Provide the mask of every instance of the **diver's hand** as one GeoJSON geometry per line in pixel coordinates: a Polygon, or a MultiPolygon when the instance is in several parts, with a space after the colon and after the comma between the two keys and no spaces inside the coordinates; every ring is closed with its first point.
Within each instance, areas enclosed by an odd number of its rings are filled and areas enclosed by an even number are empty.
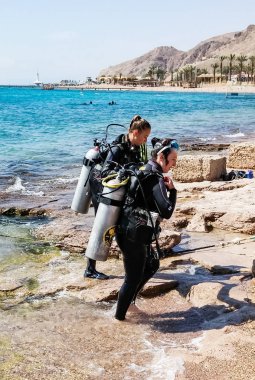
{"type": "Polygon", "coordinates": [[[173,182],[171,178],[167,176],[165,176],[164,179],[165,186],[166,186],[168,190],[174,189],[175,188],[173,182]]]}

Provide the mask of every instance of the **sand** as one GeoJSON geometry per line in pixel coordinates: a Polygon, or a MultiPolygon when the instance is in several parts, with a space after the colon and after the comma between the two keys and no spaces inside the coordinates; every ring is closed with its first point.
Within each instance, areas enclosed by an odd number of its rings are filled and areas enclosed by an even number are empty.
{"type": "Polygon", "coordinates": [[[129,86],[118,85],[108,84],[102,84],[98,85],[92,84],[94,85],[65,86],[60,86],[55,88],[62,89],[67,89],[65,88],[74,89],[83,89],[100,90],[137,91],[150,91],[173,92],[204,92],[227,93],[231,92],[246,93],[255,93],[255,85],[250,85],[244,84],[240,85],[228,84],[213,84],[209,85],[203,84],[196,88],[188,88],[168,86],[159,86],[155,87],[143,86],[135,86],[137,87],[129,86]]]}

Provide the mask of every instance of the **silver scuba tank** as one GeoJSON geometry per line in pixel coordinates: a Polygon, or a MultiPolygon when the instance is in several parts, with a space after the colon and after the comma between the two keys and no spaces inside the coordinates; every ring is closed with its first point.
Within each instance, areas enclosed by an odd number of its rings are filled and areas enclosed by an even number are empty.
{"type": "Polygon", "coordinates": [[[89,180],[90,173],[94,165],[94,160],[98,158],[100,153],[99,151],[99,147],[95,146],[88,151],[84,157],[83,164],[79,179],[77,185],[73,200],[71,205],[71,209],[78,213],[86,214],[88,212],[92,197],[90,189],[89,180]]]}
{"type": "Polygon", "coordinates": [[[122,180],[120,176],[116,174],[114,174],[105,178],[102,182],[104,186],[99,205],[89,240],[86,251],[85,256],[92,259],[102,261],[106,261],[108,257],[110,248],[115,232],[116,225],[122,205],[122,201],[126,192],[126,184],[128,183],[129,177],[122,180]]]}

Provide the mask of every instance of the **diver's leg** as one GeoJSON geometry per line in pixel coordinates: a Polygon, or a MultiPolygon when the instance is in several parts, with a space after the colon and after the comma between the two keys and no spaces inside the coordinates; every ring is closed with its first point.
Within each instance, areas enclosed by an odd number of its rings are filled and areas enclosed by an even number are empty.
{"type": "Polygon", "coordinates": [[[138,294],[145,284],[152,278],[159,268],[159,259],[157,258],[155,253],[152,247],[149,245],[150,246],[146,246],[147,250],[146,260],[143,275],[141,281],[138,286],[136,292],[132,301],[135,302],[135,300],[138,294]]]}
{"type": "Polygon", "coordinates": [[[117,240],[120,247],[123,253],[123,258],[125,273],[125,277],[124,282],[119,292],[116,311],[115,318],[119,320],[124,320],[127,311],[136,293],[137,288],[141,281],[143,274],[145,265],[146,257],[146,247],[129,241],[129,240],[122,238],[118,238],[117,240]]]}

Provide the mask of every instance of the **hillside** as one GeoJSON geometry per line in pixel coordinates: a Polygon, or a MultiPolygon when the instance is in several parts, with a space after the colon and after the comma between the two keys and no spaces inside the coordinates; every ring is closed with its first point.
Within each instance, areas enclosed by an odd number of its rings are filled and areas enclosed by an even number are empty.
{"type": "Polygon", "coordinates": [[[213,37],[201,42],[187,52],[181,51],[171,46],[164,46],[158,47],[137,58],[103,69],[99,74],[99,76],[103,75],[110,76],[122,74],[122,76],[145,76],[151,66],[159,67],[168,72],[188,64],[195,64],[199,67],[203,67],[207,68],[222,55],[236,54],[236,56],[243,54],[248,56],[255,55],[255,25],[251,25],[242,31],[229,33],[213,37]]]}

